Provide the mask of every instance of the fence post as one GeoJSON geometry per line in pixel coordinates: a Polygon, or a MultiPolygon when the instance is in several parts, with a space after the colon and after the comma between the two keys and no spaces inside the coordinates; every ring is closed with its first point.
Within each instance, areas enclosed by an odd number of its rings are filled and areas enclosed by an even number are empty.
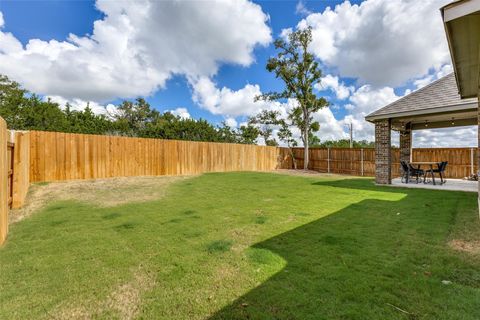
{"type": "Polygon", "coordinates": [[[364,150],[362,147],[361,152],[361,176],[364,176],[364,150]]]}
{"type": "Polygon", "coordinates": [[[330,173],[330,148],[327,148],[327,159],[328,173],[330,173]]]}
{"type": "Polygon", "coordinates": [[[472,147],[470,150],[470,160],[471,174],[473,177],[474,173],[474,150],[472,147]]]}

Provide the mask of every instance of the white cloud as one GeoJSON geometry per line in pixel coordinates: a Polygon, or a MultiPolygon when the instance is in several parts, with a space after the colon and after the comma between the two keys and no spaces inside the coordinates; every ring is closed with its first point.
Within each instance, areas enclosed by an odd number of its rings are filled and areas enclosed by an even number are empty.
{"type": "Polygon", "coordinates": [[[231,128],[236,128],[238,124],[234,117],[229,117],[225,119],[225,124],[231,128]]]}
{"type": "MultiPolygon", "coordinates": [[[[364,140],[374,141],[374,125],[364,120],[364,117],[373,111],[390,103],[400,98],[394,92],[392,88],[388,87],[377,89],[364,85],[355,91],[349,99],[350,104],[346,108],[350,113],[338,122],[344,129],[348,123],[352,123],[354,131],[354,140],[364,140]]],[[[477,137],[477,131],[476,127],[459,127],[453,128],[431,129],[414,131],[413,136],[413,147],[465,147],[476,146],[478,142],[477,137]]],[[[437,71],[433,76],[433,80],[443,76],[442,72],[449,73],[448,66],[437,71]]],[[[392,134],[392,143],[398,145],[398,133],[394,131],[392,134]]]]}
{"type": "Polygon", "coordinates": [[[327,107],[322,109],[318,112],[313,115],[314,120],[320,122],[320,130],[315,134],[323,141],[332,140],[336,140],[344,138],[347,136],[344,129],[343,124],[341,121],[336,120],[330,108],[327,107]]]}
{"type": "Polygon", "coordinates": [[[215,83],[208,77],[203,77],[192,81],[193,95],[193,99],[198,105],[214,114],[218,114],[230,116],[251,115],[255,114],[266,104],[263,102],[254,102],[255,97],[261,94],[260,86],[248,84],[243,88],[236,91],[226,87],[219,89],[215,83]]]}
{"type": "Polygon", "coordinates": [[[110,115],[116,112],[116,107],[112,104],[102,105],[93,101],[87,101],[80,99],[74,99],[68,100],[62,97],[58,96],[47,96],[46,99],[50,99],[51,101],[57,103],[63,110],[68,102],[70,105],[72,110],[80,111],[84,110],[88,105],[93,113],[97,114],[106,115],[110,115]]]}
{"type": "Polygon", "coordinates": [[[344,83],[340,82],[338,76],[333,76],[329,74],[324,77],[322,77],[319,83],[315,84],[315,88],[320,91],[326,90],[330,90],[334,92],[338,100],[343,100],[349,97],[350,93],[354,91],[354,86],[346,86],[344,83]]]}
{"type": "Polygon", "coordinates": [[[477,126],[470,126],[468,127],[459,127],[438,129],[418,130],[413,131],[413,147],[422,147],[426,148],[439,147],[476,147],[478,144],[478,130],[477,126]]]}
{"type": "Polygon", "coordinates": [[[352,95],[349,100],[354,107],[353,109],[356,114],[361,114],[363,117],[376,110],[381,107],[385,106],[390,103],[396,100],[400,97],[395,94],[393,88],[389,87],[385,87],[376,89],[369,85],[363,85],[355,91],[352,95]]]}
{"type": "MultiPolygon", "coordinates": [[[[118,1],[98,0],[97,7],[106,17],[95,21],[92,36],[70,35],[66,41],[31,39],[25,46],[13,35],[2,30],[5,22],[0,11],[0,72],[19,82],[29,90],[46,95],[63,106],[68,100],[74,109],[83,109],[90,101],[90,107],[97,113],[113,112],[115,107],[101,103],[116,98],[125,98],[148,95],[163,87],[172,74],[186,75],[193,90],[193,99],[203,108],[217,115],[223,115],[229,123],[237,125],[236,117],[253,115],[263,109],[277,109],[284,115],[294,102],[285,103],[254,101],[254,97],[262,93],[257,84],[248,84],[237,90],[217,86],[212,80],[221,64],[226,63],[248,66],[254,61],[253,50],[258,45],[265,46],[271,42],[271,31],[267,24],[269,18],[258,5],[246,0],[209,2],[203,1],[118,1]]],[[[332,90],[338,99],[349,102],[344,106],[349,115],[337,121],[330,109],[324,109],[313,117],[321,123],[319,135],[322,140],[346,138],[345,125],[350,122],[354,124],[355,139],[373,139],[373,125],[364,121],[364,116],[398,98],[391,87],[411,81],[419,88],[452,71],[438,7],[451,0],[394,0],[388,1],[368,0],[358,6],[346,2],[322,13],[310,13],[302,0],[297,3],[297,12],[308,15],[297,27],[313,26],[314,32],[313,51],[327,66],[337,70],[339,75],[359,78],[361,86],[357,89],[345,85],[337,76],[327,75],[318,90],[332,90]]],[[[455,144],[454,140],[475,141],[475,133],[469,129],[447,129],[438,131],[418,134],[418,143],[455,144]]],[[[170,111],[186,118],[191,116],[184,107],[170,111]]],[[[281,36],[285,38],[292,28],[282,30],[281,36]]]]}
{"type": "Polygon", "coordinates": [[[280,37],[285,40],[288,41],[289,34],[290,35],[293,31],[293,29],[291,28],[285,28],[287,29],[282,29],[281,34],[280,32],[280,37]]]}
{"type": "MultiPolygon", "coordinates": [[[[189,76],[213,76],[221,63],[230,63],[246,66],[255,61],[252,53],[255,46],[269,44],[271,40],[271,31],[267,24],[269,18],[258,5],[246,0],[220,1],[216,2],[196,1],[118,1],[98,0],[96,6],[106,16],[101,20],[95,21],[92,36],[70,35],[67,41],[31,39],[25,47],[11,34],[0,30],[0,72],[19,82],[29,90],[42,94],[89,101],[106,101],[116,98],[125,98],[148,95],[165,85],[165,81],[175,74],[181,74],[189,76]]],[[[2,15],[0,27],[4,23],[2,15]]]]}
{"type": "Polygon", "coordinates": [[[339,121],[340,125],[344,128],[349,124],[353,124],[354,136],[354,140],[365,140],[374,141],[374,125],[366,121],[365,120],[365,116],[374,111],[400,98],[391,87],[375,88],[369,85],[363,85],[352,94],[349,99],[349,103],[344,107],[350,112],[343,119],[339,121]]]}
{"type": "Polygon", "coordinates": [[[226,87],[218,88],[216,83],[207,77],[201,77],[194,80],[190,80],[193,91],[193,100],[201,107],[209,111],[213,114],[222,115],[229,117],[247,116],[251,116],[256,114],[262,110],[269,110],[273,109],[278,110],[283,114],[286,114],[286,109],[294,102],[290,101],[287,103],[260,101],[255,101],[255,97],[259,96],[262,92],[259,85],[248,84],[238,90],[233,90],[226,87]]]}
{"type": "Polygon", "coordinates": [[[296,14],[304,15],[308,15],[312,13],[306,6],[306,4],[304,0],[299,0],[296,5],[296,6],[295,10],[296,14]]]}
{"type": "Polygon", "coordinates": [[[183,119],[190,119],[191,117],[190,113],[189,113],[187,108],[183,108],[181,107],[171,110],[167,110],[167,112],[169,112],[176,116],[178,116],[183,119]]]}
{"type": "Polygon", "coordinates": [[[452,0],[429,0],[425,1],[409,0],[391,0],[387,1],[367,0],[358,5],[351,5],[347,0],[333,9],[327,8],[324,12],[311,14],[298,24],[299,29],[309,26],[313,27],[313,36],[312,51],[327,65],[338,69],[341,76],[357,78],[363,83],[367,83],[376,86],[395,86],[403,84],[409,80],[424,76],[432,67],[439,68],[450,61],[449,54],[439,8],[452,0]]]}
{"type": "Polygon", "coordinates": [[[433,70],[435,71],[431,74],[428,74],[425,76],[414,81],[413,83],[416,87],[416,89],[420,89],[420,88],[424,87],[432,82],[441,78],[447,75],[452,72],[453,72],[453,68],[451,64],[446,64],[437,70],[433,70]]]}
{"type": "Polygon", "coordinates": [[[439,79],[453,72],[453,66],[450,64],[445,64],[437,71],[436,72],[436,76],[435,74],[436,79],[439,79]]]}
{"type": "MultiPolygon", "coordinates": [[[[336,120],[331,108],[324,108],[313,115],[315,121],[320,121],[320,130],[317,134],[322,141],[347,138],[346,125],[353,122],[355,133],[355,139],[361,139],[374,140],[374,129],[373,125],[365,121],[364,117],[373,111],[390,103],[399,98],[394,92],[393,88],[387,87],[376,89],[369,85],[364,85],[356,90],[352,87],[346,87],[338,82],[338,78],[329,75],[325,78],[324,85],[337,90],[343,98],[341,91],[346,90],[351,95],[345,108],[350,112],[344,119],[336,120]]],[[[282,117],[286,117],[288,111],[297,103],[294,99],[285,103],[260,101],[254,102],[254,98],[261,93],[261,88],[257,85],[248,84],[243,88],[236,91],[226,87],[220,88],[208,77],[203,77],[192,82],[193,94],[194,101],[211,113],[226,116],[229,121],[239,116],[252,116],[263,110],[279,110],[282,117]]],[[[294,136],[299,140],[299,133],[294,136]]]]}
{"type": "MultiPolygon", "coordinates": [[[[343,108],[349,113],[342,119],[337,120],[325,110],[320,122],[324,127],[331,128],[328,133],[320,132],[319,136],[323,139],[322,134],[337,139],[344,138],[347,124],[352,123],[354,128],[354,138],[358,140],[365,139],[374,141],[374,126],[363,119],[366,115],[400,98],[395,93],[392,87],[412,83],[418,89],[452,72],[447,44],[441,19],[438,9],[450,0],[430,0],[426,1],[404,0],[381,1],[377,0],[367,0],[358,5],[351,5],[348,0],[332,9],[328,7],[323,13],[311,13],[297,25],[297,28],[313,27],[312,51],[327,67],[334,70],[343,77],[357,78],[361,85],[357,88],[344,86],[339,77],[328,75],[323,78],[321,86],[317,86],[317,90],[331,90],[339,100],[348,99],[343,108]]],[[[417,134],[420,146],[428,142],[435,146],[459,145],[451,137],[460,137],[469,144],[476,139],[471,130],[461,129],[441,129],[417,134]],[[436,134],[439,138],[431,138],[436,134]]],[[[412,91],[407,89],[405,95],[412,91]]]]}

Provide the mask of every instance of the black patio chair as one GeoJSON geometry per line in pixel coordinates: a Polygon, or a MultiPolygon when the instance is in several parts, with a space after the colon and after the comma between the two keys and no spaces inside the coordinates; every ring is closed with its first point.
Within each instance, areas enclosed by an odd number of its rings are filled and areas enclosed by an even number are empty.
{"type": "Polygon", "coordinates": [[[401,179],[402,183],[409,183],[411,177],[415,177],[416,179],[416,183],[418,183],[420,178],[420,177],[425,176],[425,171],[421,169],[413,167],[410,163],[408,163],[405,161],[400,161],[403,172],[402,177],[401,179]]]}
{"type": "Polygon", "coordinates": [[[428,169],[426,173],[431,175],[434,182],[435,182],[435,179],[434,174],[437,173],[439,174],[441,180],[441,184],[447,183],[446,182],[446,180],[444,178],[444,172],[445,172],[448,161],[446,161],[438,163],[437,169],[428,169]]]}
{"type": "Polygon", "coordinates": [[[406,161],[400,161],[402,171],[401,178],[401,182],[404,183],[408,183],[409,176],[409,172],[408,165],[406,161]]]}
{"type": "Polygon", "coordinates": [[[409,171],[410,171],[409,173],[410,177],[416,177],[416,183],[418,183],[421,176],[425,177],[425,172],[423,169],[412,167],[414,166],[410,163],[408,163],[409,171]]]}

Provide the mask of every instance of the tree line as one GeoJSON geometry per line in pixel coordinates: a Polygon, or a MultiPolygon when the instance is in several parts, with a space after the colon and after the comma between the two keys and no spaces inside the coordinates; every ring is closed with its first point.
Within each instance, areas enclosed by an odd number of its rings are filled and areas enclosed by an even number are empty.
{"type": "Polygon", "coordinates": [[[67,103],[64,108],[49,99],[45,100],[39,96],[24,89],[17,83],[0,74],[0,116],[5,119],[9,128],[15,130],[30,130],[53,131],[88,134],[103,134],[138,137],[217,142],[252,144],[256,143],[259,132],[253,125],[242,126],[237,129],[232,128],[224,123],[219,126],[215,126],[205,120],[185,119],[168,112],[162,113],[152,107],[142,98],[138,98],[134,101],[124,101],[118,105],[115,112],[110,114],[95,114],[88,105],[82,110],[75,110],[67,103]]]}

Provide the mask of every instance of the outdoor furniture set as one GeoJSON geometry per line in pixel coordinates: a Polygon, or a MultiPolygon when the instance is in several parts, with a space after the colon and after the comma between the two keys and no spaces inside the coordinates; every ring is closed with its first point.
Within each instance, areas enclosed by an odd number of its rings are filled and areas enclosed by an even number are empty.
{"type": "Polygon", "coordinates": [[[402,177],[401,179],[402,183],[410,183],[414,178],[416,183],[422,182],[423,177],[423,183],[428,183],[432,182],[434,186],[437,184],[435,180],[435,173],[439,175],[441,181],[440,184],[446,183],[444,175],[448,162],[445,161],[441,162],[413,162],[401,161],[402,177]],[[426,169],[422,169],[421,166],[426,166],[426,169]],[[426,179],[431,176],[431,181],[426,179]]]}

